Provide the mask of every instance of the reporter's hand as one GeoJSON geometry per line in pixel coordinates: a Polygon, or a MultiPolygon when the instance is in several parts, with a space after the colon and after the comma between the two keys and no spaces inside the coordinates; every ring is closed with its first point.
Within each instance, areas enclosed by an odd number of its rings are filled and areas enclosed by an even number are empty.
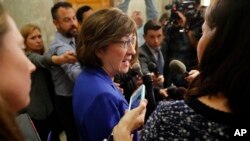
{"type": "Polygon", "coordinates": [[[178,22],[180,26],[184,28],[186,25],[187,19],[183,13],[179,11],[176,11],[176,12],[180,18],[179,22],[178,22]]]}
{"type": "Polygon", "coordinates": [[[158,86],[159,86],[163,85],[164,79],[163,75],[159,75],[157,78],[155,75],[152,75],[153,85],[157,87],[158,86]]]}
{"type": "Polygon", "coordinates": [[[113,132],[114,140],[117,141],[121,139],[125,140],[123,141],[128,141],[132,140],[131,132],[140,127],[144,124],[144,122],[146,111],[147,100],[145,99],[141,101],[138,107],[135,108],[130,111],[127,111],[126,113],[121,119],[117,125],[113,128],[113,132]]]}
{"type": "Polygon", "coordinates": [[[160,89],[159,92],[160,95],[166,98],[169,96],[167,92],[167,88],[163,88],[165,89],[160,89]]]}
{"type": "Polygon", "coordinates": [[[201,73],[197,70],[192,70],[188,72],[188,76],[184,78],[186,79],[184,80],[186,80],[190,83],[193,79],[199,75],[201,73]]]}

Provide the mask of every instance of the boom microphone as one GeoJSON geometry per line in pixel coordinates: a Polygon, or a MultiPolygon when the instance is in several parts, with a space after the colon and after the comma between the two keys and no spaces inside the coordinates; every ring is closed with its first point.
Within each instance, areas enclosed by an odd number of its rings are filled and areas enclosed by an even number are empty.
{"type": "Polygon", "coordinates": [[[186,72],[186,68],[185,64],[178,60],[172,60],[169,65],[170,70],[176,73],[181,74],[185,74],[183,75],[188,76],[189,75],[187,71],[186,72]]]}

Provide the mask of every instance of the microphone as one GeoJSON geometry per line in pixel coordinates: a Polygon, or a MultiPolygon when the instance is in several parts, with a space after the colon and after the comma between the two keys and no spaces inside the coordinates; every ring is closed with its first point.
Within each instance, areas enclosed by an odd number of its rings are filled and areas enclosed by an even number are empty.
{"type": "Polygon", "coordinates": [[[152,71],[157,78],[159,76],[159,72],[155,63],[151,62],[148,64],[148,68],[151,73],[152,71]]]}
{"type": "Polygon", "coordinates": [[[167,92],[170,99],[178,100],[183,99],[185,94],[187,93],[187,89],[183,87],[177,87],[173,84],[172,84],[168,87],[167,88],[167,92]]]}
{"type": "Polygon", "coordinates": [[[171,70],[176,73],[181,74],[185,74],[183,75],[188,76],[189,75],[187,71],[186,72],[186,68],[185,64],[178,60],[172,60],[169,65],[170,70],[171,70]]]}
{"type": "Polygon", "coordinates": [[[148,101],[146,114],[145,119],[149,119],[148,118],[152,112],[153,112],[156,107],[157,104],[156,104],[154,92],[152,82],[153,84],[153,81],[151,77],[151,75],[147,74],[143,74],[141,70],[141,67],[139,63],[135,63],[131,66],[131,70],[135,72],[139,75],[141,76],[143,83],[145,86],[146,93],[145,97],[148,101]]]}
{"type": "Polygon", "coordinates": [[[141,72],[141,67],[139,63],[135,63],[131,66],[131,70],[132,70],[138,74],[138,75],[142,77],[143,75],[142,70],[141,72]]]}

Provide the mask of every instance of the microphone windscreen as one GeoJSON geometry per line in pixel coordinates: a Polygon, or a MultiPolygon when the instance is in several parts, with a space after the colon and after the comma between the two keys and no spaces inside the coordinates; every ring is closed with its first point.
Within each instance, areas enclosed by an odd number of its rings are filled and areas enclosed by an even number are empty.
{"type": "Polygon", "coordinates": [[[154,72],[157,68],[156,64],[152,62],[151,61],[148,65],[148,68],[150,72],[154,72]]]}
{"type": "Polygon", "coordinates": [[[134,63],[131,67],[131,69],[138,73],[140,76],[144,76],[143,75],[141,71],[141,68],[139,63],[134,63]]]}
{"type": "Polygon", "coordinates": [[[170,70],[173,72],[180,74],[185,74],[186,72],[186,68],[185,64],[178,60],[172,60],[169,65],[170,70]]]}

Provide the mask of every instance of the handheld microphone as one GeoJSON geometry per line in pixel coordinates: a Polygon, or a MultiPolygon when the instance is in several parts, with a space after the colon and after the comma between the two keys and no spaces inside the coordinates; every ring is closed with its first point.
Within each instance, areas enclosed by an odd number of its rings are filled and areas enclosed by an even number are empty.
{"type": "Polygon", "coordinates": [[[187,89],[183,87],[176,87],[176,86],[172,84],[171,86],[167,87],[167,92],[169,96],[170,99],[173,99],[178,100],[183,99],[185,94],[187,93],[187,89]]]}
{"type": "Polygon", "coordinates": [[[135,72],[141,77],[143,76],[143,74],[141,70],[141,67],[139,63],[134,63],[131,67],[131,69],[135,72]]]}
{"type": "Polygon", "coordinates": [[[186,67],[185,64],[178,60],[172,60],[169,65],[170,70],[171,70],[176,73],[181,74],[185,74],[183,75],[187,76],[190,74],[186,71],[186,67]]]}
{"type": "Polygon", "coordinates": [[[155,63],[151,62],[148,64],[148,68],[151,73],[152,71],[157,78],[159,76],[159,72],[155,63]]]}

